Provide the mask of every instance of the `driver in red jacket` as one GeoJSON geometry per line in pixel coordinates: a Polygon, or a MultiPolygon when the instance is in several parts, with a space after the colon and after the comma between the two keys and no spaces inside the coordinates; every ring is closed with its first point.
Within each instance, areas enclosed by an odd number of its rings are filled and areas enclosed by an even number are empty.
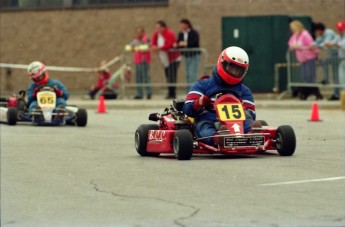
{"type": "MultiPolygon", "coordinates": [[[[254,99],[251,90],[241,82],[242,81],[249,67],[249,58],[246,52],[242,49],[235,46],[227,48],[221,52],[216,66],[213,71],[212,76],[202,79],[193,84],[187,96],[183,109],[184,113],[189,116],[195,118],[196,124],[196,136],[200,138],[212,136],[217,133],[215,122],[217,122],[217,118],[216,113],[210,112],[204,108],[208,106],[215,100],[215,96],[210,97],[210,95],[215,94],[219,91],[227,91],[237,93],[242,103],[246,117],[244,124],[244,132],[247,133],[252,129],[254,122],[254,127],[261,127],[261,122],[255,121],[256,116],[254,99]]],[[[206,143],[211,144],[214,142],[211,138],[205,140],[206,143]]]]}

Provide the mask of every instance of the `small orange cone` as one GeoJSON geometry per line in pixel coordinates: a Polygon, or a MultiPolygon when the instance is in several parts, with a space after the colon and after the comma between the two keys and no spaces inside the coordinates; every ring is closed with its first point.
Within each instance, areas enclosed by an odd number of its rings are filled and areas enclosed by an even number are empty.
{"type": "Polygon", "coordinates": [[[321,121],[319,117],[319,108],[317,103],[315,101],[312,106],[311,115],[310,120],[308,121],[316,122],[321,121]]]}
{"type": "Polygon", "coordinates": [[[100,96],[99,98],[99,102],[98,106],[97,113],[106,113],[106,108],[104,98],[104,96],[100,96]]]}

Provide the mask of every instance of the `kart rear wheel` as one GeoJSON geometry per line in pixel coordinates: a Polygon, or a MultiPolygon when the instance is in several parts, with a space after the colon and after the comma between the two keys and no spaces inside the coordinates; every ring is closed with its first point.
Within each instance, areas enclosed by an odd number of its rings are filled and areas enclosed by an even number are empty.
{"type": "Polygon", "coordinates": [[[261,124],[263,126],[268,126],[268,123],[264,120],[258,120],[261,124]]]}
{"type": "Polygon", "coordinates": [[[173,148],[175,155],[178,160],[190,160],[192,156],[193,152],[193,138],[191,132],[188,130],[177,130],[174,136],[173,143],[173,148]]]}
{"type": "Polygon", "coordinates": [[[75,121],[77,126],[81,127],[85,127],[87,123],[87,111],[84,109],[78,109],[78,111],[76,113],[76,121],[75,121]]]}
{"type": "Polygon", "coordinates": [[[9,106],[7,113],[7,121],[8,125],[16,125],[18,116],[18,112],[16,108],[10,107],[9,106]]]}
{"type": "Polygon", "coordinates": [[[159,128],[159,126],[155,124],[146,124],[144,125],[140,125],[136,131],[135,134],[135,146],[137,151],[140,156],[146,156],[157,157],[161,154],[159,153],[151,153],[146,151],[148,135],[149,130],[158,130],[159,128]]]}
{"type": "Polygon", "coordinates": [[[278,127],[276,134],[276,147],[278,152],[280,156],[289,156],[293,155],[294,152],[296,147],[296,139],[294,131],[292,127],[287,125],[282,126],[278,127]]]}

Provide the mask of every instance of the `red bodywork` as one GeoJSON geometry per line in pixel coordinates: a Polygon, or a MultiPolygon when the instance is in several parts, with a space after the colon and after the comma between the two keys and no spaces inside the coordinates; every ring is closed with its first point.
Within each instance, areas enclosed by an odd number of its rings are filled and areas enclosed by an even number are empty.
{"type": "Polygon", "coordinates": [[[17,108],[17,103],[18,105],[17,100],[17,98],[15,97],[10,97],[9,99],[8,97],[7,106],[8,107],[13,107],[17,108]]]}
{"type": "MultiPolygon", "coordinates": [[[[243,125],[244,119],[240,120],[222,121],[219,113],[217,109],[217,105],[236,104],[242,103],[235,96],[227,94],[220,97],[214,103],[214,109],[215,109],[220,123],[228,128],[229,132],[220,132],[214,136],[220,138],[230,137],[235,138],[236,141],[241,140],[245,141],[249,138],[253,138],[264,137],[264,143],[259,145],[243,146],[230,146],[224,147],[224,142],[223,145],[211,146],[196,138],[193,132],[194,125],[189,119],[184,123],[190,126],[190,130],[194,138],[194,146],[193,153],[200,154],[242,154],[259,153],[268,150],[276,150],[275,141],[277,128],[268,126],[263,126],[262,128],[252,129],[252,131],[246,134],[243,133],[243,125]],[[237,127],[234,127],[235,123],[237,127]]],[[[173,146],[173,140],[175,133],[178,129],[176,125],[177,121],[171,113],[160,118],[158,122],[159,126],[159,130],[150,130],[148,133],[147,148],[147,152],[158,153],[174,153],[173,146]]],[[[244,113],[243,108],[241,113],[244,113]]],[[[241,109],[242,105],[240,105],[241,109]]]]}

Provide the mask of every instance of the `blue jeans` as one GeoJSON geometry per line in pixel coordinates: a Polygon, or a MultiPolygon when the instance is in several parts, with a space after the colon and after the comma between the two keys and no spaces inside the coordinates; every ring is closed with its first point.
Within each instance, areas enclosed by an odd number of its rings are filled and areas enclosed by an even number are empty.
{"type": "MultiPolygon", "coordinates": [[[[66,105],[66,100],[63,98],[57,98],[56,101],[56,106],[61,106],[65,107],[66,105]]],[[[38,102],[36,101],[34,101],[30,103],[29,108],[29,113],[30,113],[35,109],[38,107],[38,102]]]]}
{"type": "MultiPolygon", "coordinates": [[[[142,63],[136,64],[136,82],[138,85],[145,84],[150,84],[151,82],[149,72],[149,63],[144,62],[142,63]]],[[[147,85],[149,86],[138,86],[136,89],[136,96],[141,97],[143,97],[143,90],[145,87],[146,95],[152,95],[152,93],[151,86],[147,85]]]]}
{"type": "Polygon", "coordinates": [[[301,65],[302,75],[302,82],[305,83],[315,83],[316,79],[316,58],[312,59],[302,63],[301,65]]]}
{"type": "MultiPolygon", "coordinates": [[[[177,82],[177,73],[180,63],[180,61],[176,61],[169,63],[170,64],[166,67],[165,68],[165,74],[167,82],[173,84],[177,82]]],[[[167,98],[176,98],[176,85],[169,85],[168,88],[168,93],[167,98]]]]}
{"type": "MultiPolygon", "coordinates": [[[[186,81],[188,84],[192,84],[196,82],[197,81],[199,72],[198,72],[200,60],[200,54],[194,54],[196,55],[189,56],[185,56],[185,63],[186,77],[186,81]]],[[[190,87],[191,86],[187,86],[187,92],[189,91],[190,87]]]]}
{"type": "MultiPolygon", "coordinates": [[[[340,61],[338,70],[339,82],[340,85],[345,85],[345,59],[344,59],[340,61]]],[[[338,89],[338,93],[334,95],[336,95],[338,98],[340,95],[340,89],[338,89]]],[[[342,90],[345,90],[343,87],[342,90]]]]}
{"type": "MultiPolygon", "coordinates": [[[[329,83],[330,79],[329,74],[329,65],[333,66],[332,67],[333,79],[333,84],[337,84],[339,83],[338,78],[338,54],[337,50],[333,51],[329,51],[329,58],[322,59],[321,62],[323,70],[323,80],[327,83],[329,83]]],[[[339,94],[339,88],[334,88],[334,93],[337,97],[339,94]]]]}
{"type": "Polygon", "coordinates": [[[323,79],[328,82],[330,78],[329,77],[329,65],[333,66],[332,67],[333,78],[337,80],[338,74],[338,55],[337,51],[335,52],[331,51],[333,52],[329,52],[329,55],[330,57],[323,59],[321,59],[321,63],[323,68],[323,79]]]}

